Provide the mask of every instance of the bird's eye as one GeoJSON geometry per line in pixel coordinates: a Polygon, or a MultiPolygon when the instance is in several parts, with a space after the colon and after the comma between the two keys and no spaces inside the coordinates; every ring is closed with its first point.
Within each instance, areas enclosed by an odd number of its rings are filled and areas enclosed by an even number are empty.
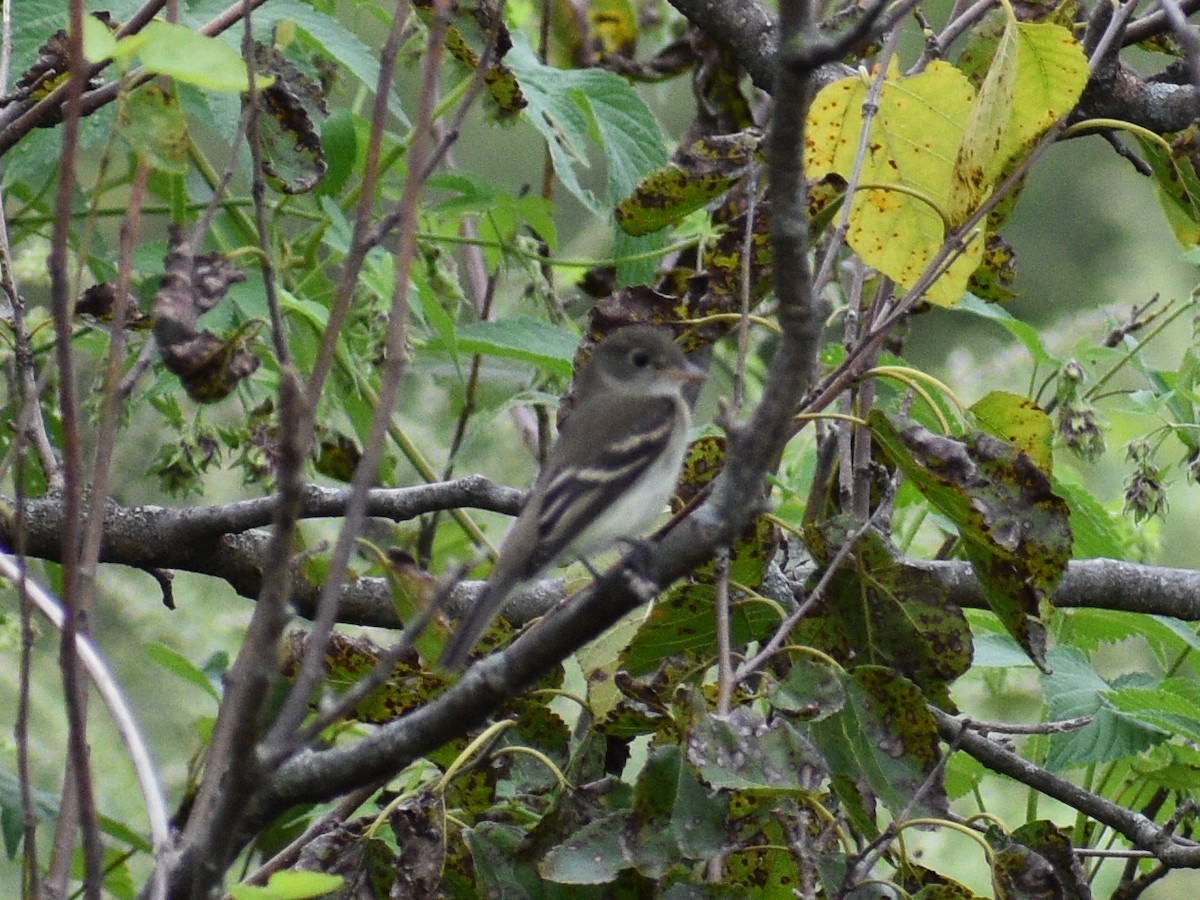
{"type": "Polygon", "coordinates": [[[631,354],[631,361],[636,368],[645,368],[650,364],[651,358],[650,353],[643,349],[634,349],[631,354]]]}

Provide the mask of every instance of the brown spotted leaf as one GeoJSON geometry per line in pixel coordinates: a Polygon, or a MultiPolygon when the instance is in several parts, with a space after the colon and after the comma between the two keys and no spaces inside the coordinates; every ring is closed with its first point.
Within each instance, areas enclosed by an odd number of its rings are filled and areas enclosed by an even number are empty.
{"type": "Polygon", "coordinates": [[[305,844],[295,865],[296,869],[337,875],[345,879],[339,895],[349,897],[388,896],[397,874],[395,854],[386,840],[365,836],[366,824],[363,820],[339,825],[314,836],[313,840],[305,844]]]}
{"type": "MultiPolygon", "coordinates": [[[[856,542],[847,560],[841,565],[812,609],[793,632],[798,641],[823,650],[847,667],[862,665],[885,666],[900,672],[920,687],[930,701],[952,710],[948,685],[969,669],[972,657],[971,632],[961,609],[933,577],[901,565],[897,554],[884,536],[870,530],[856,542]]],[[[822,545],[839,547],[854,529],[854,524],[836,520],[820,524],[822,545]]],[[[822,575],[815,572],[807,588],[811,590],[822,575]]]]}
{"type": "Polygon", "coordinates": [[[1051,866],[1062,890],[1061,897],[1065,900],[1091,900],[1091,891],[1088,885],[1088,877],[1080,865],[1080,861],[1067,833],[1048,820],[1035,820],[1018,827],[1012,834],[1013,840],[1035,852],[1051,866]]]}
{"type": "MultiPolygon", "coordinates": [[[[705,258],[705,268],[702,273],[706,278],[704,294],[695,305],[695,315],[700,316],[740,311],[744,270],[744,259],[747,251],[745,215],[740,215],[730,222],[729,226],[710,249],[705,258]]],[[[755,212],[750,240],[749,283],[752,307],[758,304],[770,292],[772,256],[770,245],[770,220],[769,209],[765,203],[760,203],[755,212]]]]}
{"type": "Polygon", "coordinates": [[[1035,401],[1025,396],[1005,391],[992,391],[971,406],[971,411],[982,428],[992,435],[1001,439],[1027,454],[1036,465],[1048,474],[1052,474],[1052,447],[1054,432],[1054,423],[1035,401]]]}
{"type": "MultiPolygon", "coordinates": [[[[479,68],[484,48],[490,43],[494,47],[483,76],[485,86],[501,118],[512,117],[528,105],[512,69],[501,61],[512,47],[512,39],[497,3],[493,0],[478,0],[472,4],[452,5],[451,10],[453,21],[446,27],[444,40],[446,48],[457,61],[470,70],[479,68]]],[[[416,0],[415,7],[426,17],[432,6],[432,0],[416,0]]]]}
{"type": "Polygon", "coordinates": [[[876,442],[891,461],[902,470],[929,502],[956,525],[990,607],[1039,668],[1045,669],[1045,629],[1041,616],[1071,557],[1072,539],[1067,503],[1053,493],[1049,477],[1026,453],[986,433],[971,433],[960,440],[936,434],[902,418],[894,423],[879,410],[872,410],[869,419],[876,442]]]}
{"type": "MultiPolygon", "coordinates": [[[[682,668],[687,672],[693,671],[696,664],[713,660],[716,650],[715,587],[710,584],[684,583],[674,587],[658,598],[636,635],[620,656],[621,665],[633,674],[644,674],[655,670],[667,657],[680,656],[684,662],[682,668]]],[[[751,641],[763,639],[772,633],[781,620],[781,609],[756,597],[733,601],[730,612],[731,640],[735,647],[742,648],[751,641]]]]}
{"type": "Polygon", "coordinates": [[[993,825],[986,831],[986,839],[993,849],[991,860],[991,871],[995,898],[999,900],[1061,900],[1068,895],[1064,893],[1063,885],[1052,863],[1014,835],[1007,835],[998,825],[993,825]]]}
{"type": "MultiPolygon", "coordinates": [[[[381,724],[391,721],[426,701],[445,686],[445,679],[420,669],[414,652],[394,664],[389,680],[353,708],[346,718],[350,721],[381,724]]],[[[342,693],[371,671],[380,660],[383,649],[365,637],[356,638],[337,633],[331,636],[324,658],[325,684],[336,693],[342,693]]],[[[308,647],[308,633],[297,631],[292,633],[281,666],[282,675],[293,678],[308,647]]]]}
{"type": "Polygon", "coordinates": [[[223,340],[210,332],[198,330],[197,323],[200,316],[217,305],[225,296],[230,285],[244,280],[245,274],[230,264],[223,255],[215,252],[200,256],[193,255],[181,229],[172,230],[160,288],[153,301],[154,333],[166,368],[179,377],[189,396],[199,403],[215,402],[228,395],[242,379],[246,378],[258,368],[259,359],[245,346],[257,325],[245,326],[228,339],[223,340]]]}
{"type": "Polygon", "coordinates": [[[987,234],[985,241],[985,245],[979,268],[973,272],[968,283],[968,288],[973,294],[991,302],[1006,302],[1015,296],[1012,286],[1015,275],[1015,251],[1003,238],[995,234],[987,234]]]}
{"type": "Polygon", "coordinates": [[[684,151],[677,153],[669,164],[643,177],[632,194],[616,205],[615,214],[618,225],[630,235],[645,235],[677,223],[690,213],[711,203],[727,191],[747,170],[755,160],[762,135],[758,129],[752,128],[740,133],[710,136],[699,139],[684,151]]]}
{"type": "Polygon", "coordinates": [[[299,194],[311,191],[325,174],[327,165],[318,131],[319,123],[329,116],[321,84],[303,72],[274,47],[258,44],[255,51],[256,70],[260,75],[272,77],[273,81],[257,93],[260,115],[259,124],[264,172],[276,188],[286,194],[299,194]]]}
{"type": "Polygon", "coordinates": [[[894,815],[910,808],[919,790],[921,795],[912,809],[938,815],[944,813],[948,804],[938,765],[940,757],[937,728],[919,688],[899,674],[885,667],[862,666],[844,676],[845,704],[837,714],[806,724],[805,731],[827,760],[834,789],[851,817],[870,834],[876,829],[868,811],[877,797],[894,815]]]}
{"type": "Polygon", "coordinates": [[[903,868],[901,886],[912,896],[920,897],[924,900],[982,900],[979,896],[962,884],[935,871],[910,862],[903,868]]]}

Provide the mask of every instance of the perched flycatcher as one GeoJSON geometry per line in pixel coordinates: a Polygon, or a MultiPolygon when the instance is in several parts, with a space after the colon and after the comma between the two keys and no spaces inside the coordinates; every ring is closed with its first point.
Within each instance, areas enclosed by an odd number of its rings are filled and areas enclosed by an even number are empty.
{"type": "Polygon", "coordinates": [[[687,360],[666,331],[648,326],[629,326],[617,330],[598,344],[578,375],[575,404],[521,512],[504,539],[498,559],[482,591],[445,648],[441,662],[446,669],[461,668],[478,639],[514,591],[542,576],[554,563],[582,559],[605,550],[619,542],[643,536],[659,516],[674,488],[688,443],[690,412],[683,388],[704,378],[687,360]]]}

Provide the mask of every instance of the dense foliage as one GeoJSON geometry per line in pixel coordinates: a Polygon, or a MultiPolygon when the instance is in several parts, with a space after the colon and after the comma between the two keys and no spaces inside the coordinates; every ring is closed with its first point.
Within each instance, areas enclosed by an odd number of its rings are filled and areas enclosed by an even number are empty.
{"type": "Polygon", "coordinates": [[[0,830],[22,895],[202,898],[577,896],[848,897],[873,884],[887,896],[1135,897],[1200,867],[1193,831],[1200,759],[1200,577],[1156,564],[1152,525],[1168,517],[1167,486],[1200,478],[1195,307],[1191,297],[1100,297],[1111,313],[1077,334],[1017,317],[1009,227],[1050,148],[1067,140],[1102,144],[1139,174],[1190,263],[1200,242],[1200,47],[1187,2],[779,3],[778,13],[746,0],[335,4],[319,0],[114,4],[102,12],[40,0],[5,11],[0,74],[0,275],[6,422],[0,437],[0,556],[13,740],[0,759],[0,830]],[[434,665],[522,493],[562,416],[570,416],[572,371],[602,336],[635,321],[667,326],[710,378],[669,519],[651,543],[569,569],[513,603],[460,677],[434,665]],[[987,327],[1005,336],[1003,383],[949,383],[909,359],[912,342],[949,351],[987,327]],[[195,727],[148,752],[137,721],[161,701],[195,727]],[[238,639],[227,656],[194,632],[234,592],[238,639]],[[144,641],[176,627],[153,593],[196,623],[163,643],[144,641]],[[127,758],[137,775],[138,805],[114,786],[127,758]],[[58,673],[50,670],[42,616],[59,636],[58,673]],[[1117,468],[1126,486],[1113,497],[1097,474],[1117,468]],[[115,607],[125,626],[97,631],[115,607]]]}

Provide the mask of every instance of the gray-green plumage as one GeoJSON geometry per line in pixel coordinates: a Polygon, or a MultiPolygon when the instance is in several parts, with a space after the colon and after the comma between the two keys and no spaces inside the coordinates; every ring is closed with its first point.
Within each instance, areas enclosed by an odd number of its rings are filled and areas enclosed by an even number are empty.
{"type": "Polygon", "coordinates": [[[664,330],[646,326],[620,328],[598,345],[578,376],[575,407],[568,417],[522,511],[505,538],[487,584],[445,648],[440,664],[447,669],[460,668],[487,626],[515,590],[541,576],[554,563],[602,552],[622,540],[642,536],[658,518],[674,487],[686,448],[690,422],[689,407],[683,392],[686,383],[701,378],[664,330]]]}

